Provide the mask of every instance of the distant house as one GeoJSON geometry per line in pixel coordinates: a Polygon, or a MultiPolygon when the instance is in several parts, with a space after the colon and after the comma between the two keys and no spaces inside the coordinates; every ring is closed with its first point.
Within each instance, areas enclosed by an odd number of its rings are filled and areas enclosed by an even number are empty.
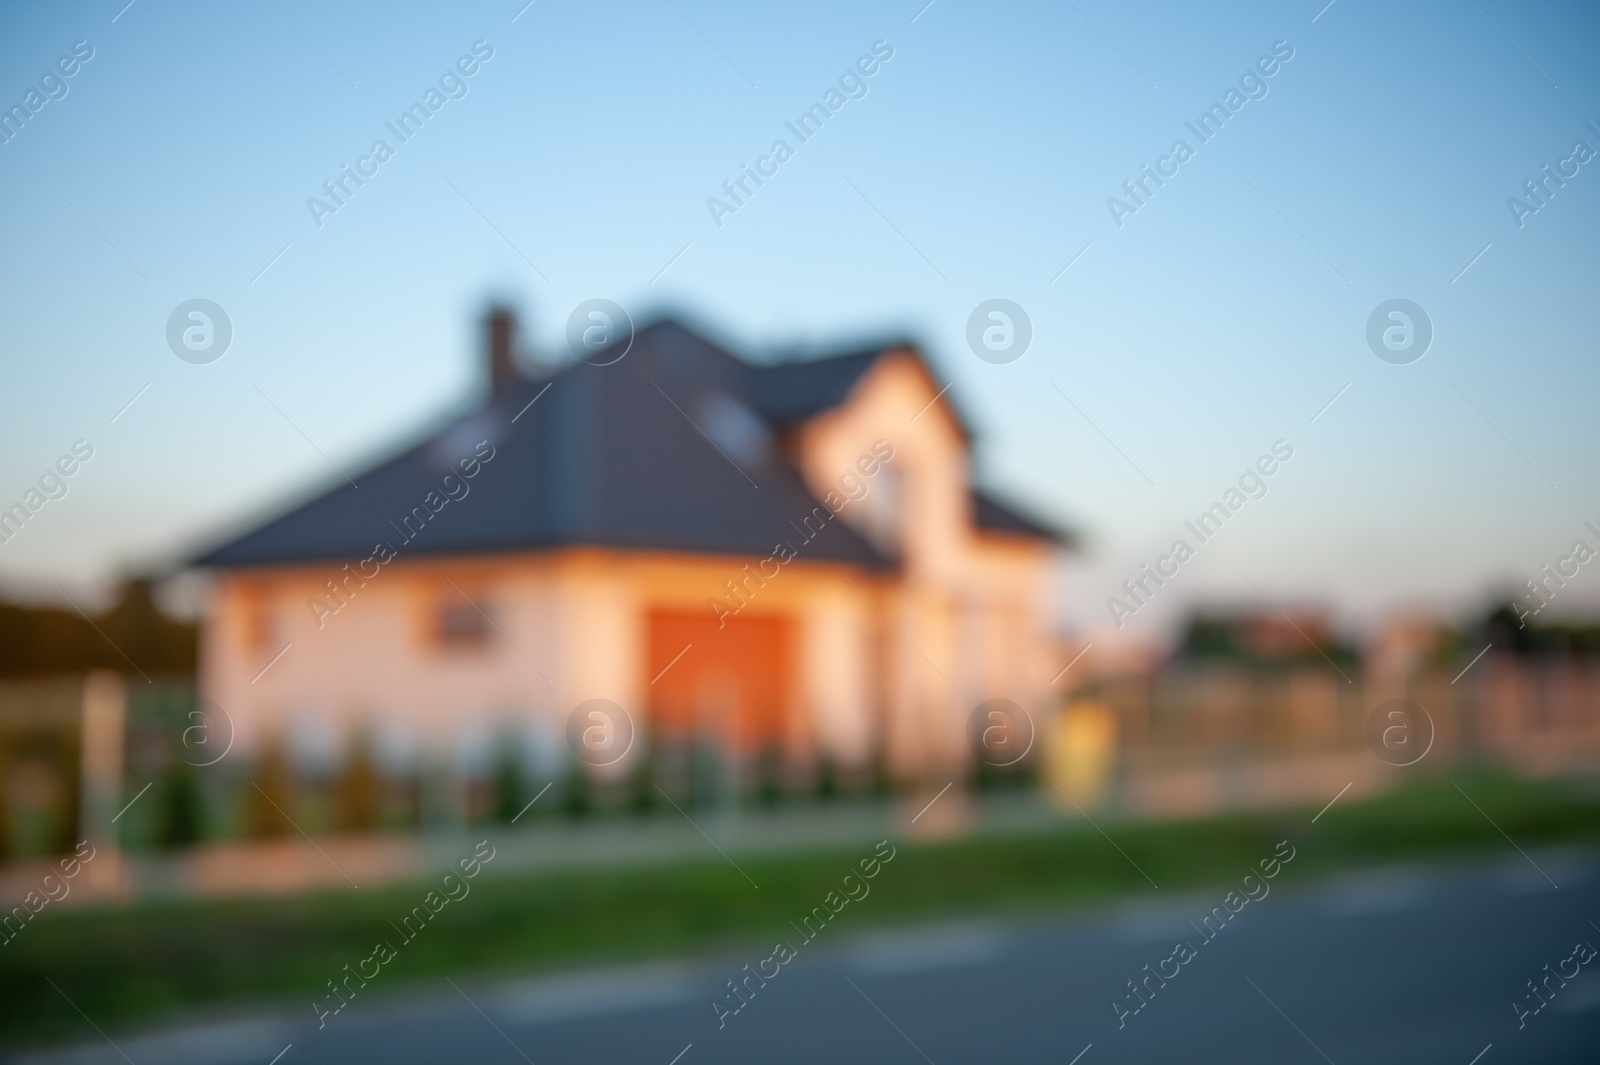
{"type": "Polygon", "coordinates": [[[217,574],[201,645],[201,691],[232,715],[242,750],[304,730],[334,744],[364,728],[422,756],[447,759],[507,728],[615,775],[648,756],[669,778],[701,750],[747,783],[763,764],[801,781],[823,763],[852,774],[876,765],[901,779],[926,779],[968,765],[967,718],[982,701],[1003,697],[1040,710],[1050,701],[1052,562],[1065,537],[971,486],[970,434],[916,348],[903,343],[822,359],[758,366],[669,320],[539,381],[516,370],[510,315],[496,311],[488,321],[491,392],[486,404],[414,447],[196,559],[217,574]]]}

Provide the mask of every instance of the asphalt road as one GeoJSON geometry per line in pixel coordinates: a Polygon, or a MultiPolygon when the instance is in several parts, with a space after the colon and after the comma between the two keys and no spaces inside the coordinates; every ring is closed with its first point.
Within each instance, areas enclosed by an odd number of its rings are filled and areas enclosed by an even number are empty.
{"type": "Polygon", "coordinates": [[[1223,903],[1227,889],[1173,896],[1156,889],[1111,909],[1052,922],[967,922],[853,937],[845,915],[806,945],[781,915],[771,933],[799,950],[721,1029],[711,1001],[773,949],[753,943],[745,955],[599,971],[507,985],[459,979],[400,998],[358,1000],[319,1029],[314,1014],[220,1021],[160,1035],[118,1036],[29,1061],[242,1064],[299,1065],[340,1062],[623,1063],[630,1065],[821,1062],[886,1064],[1235,1062],[1493,1065],[1600,1062],[1600,957],[1579,968],[1538,1012],[1520,1020],[1512,1002],[1534,1005],[1526,982],[1565,966],[1582,940],[1600,947],[1600,852],[1509,852],[1502,858],[1457,865],[1393,869],[1297,883],[1291,866],[1208,941],[1192,925],[1223,903]],[[1131,1010],[1126,983],[1172,955],[1181,941],[1194,952],[1187,961],[1161,964],[1172,977],[1135,1013],[1120,1018],[1114,1000],[1131,1010]]]}

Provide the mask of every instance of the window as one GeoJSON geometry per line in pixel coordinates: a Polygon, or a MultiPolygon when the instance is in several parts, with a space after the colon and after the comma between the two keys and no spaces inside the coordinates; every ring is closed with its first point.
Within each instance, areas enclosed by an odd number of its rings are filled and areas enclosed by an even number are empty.
{"type": "Polygon", "coordinates": [[[466,649],[483,647],[487,642],[491,631],[489,619],[478,606],[452,591],[450,599],[446,599],[440,606],[436,615],[436,638],[441,647],[466,649]]]}
{"type": "Polygon", "coordinates": [[[905,486],[899,471],[882,467],[873,479],[867,499],[866,534],[876,547],[888,554],[898,554],[901,549],[901,525],[903,518],[905,486]]]}
{"type": "Polygon", "coordinates": [[[277,627],[272,598],[267,588],[261,584],[252,582],[242,585],[244,636],[247,646],[256,651],[272,648],[277,638],[277,627]]]}
{"type": "Polygon", "coordinates": [[[761,466],[768,460],[772,444],[770,433],[764,421],[748,408],[722,393],[713,393],[702,402],[699,411],[706,435],[739,466],[761,466]]]}

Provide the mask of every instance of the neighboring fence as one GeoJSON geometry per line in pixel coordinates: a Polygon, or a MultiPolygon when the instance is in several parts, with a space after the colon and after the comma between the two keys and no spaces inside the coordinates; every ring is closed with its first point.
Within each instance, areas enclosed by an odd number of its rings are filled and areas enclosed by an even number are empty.
{"type": "MultiPolygon", "coordinates": [[[[68,851],[80,840],[113,845],[172,835],[174,818],[199,817],[198,796],[182,811],[182,782],[198,778],[182,757],[185,734],[194,724],[194,684],[186,678],[129,681],[106,670],[81,675],[0,683],[0,858],[68,851]],[[140,806],[125,813],[122,808],[137,795],[140,806]]],[[[200,837],[198,821],[188,833],[178,828],[179,844],[200,837]]]]}
{"type": "Polygon", "coordinates": [[[81,678],[5,684],[0,702],[0,804],[0,856],[69,851],[80,837],[80,787],[84,684],[81,678]]]}
{"type": "Polygon", "coordinates": [[[1071,748],[1073,734],[1104,737],[1079,742],[1077,751],[1057,751],[1053,778],[1076,800],[1111,804],[1138,813],[1194,813],[1223,808],[1269,806],[1327,798],[1350,783],[1353,794],[1369,793],[1390,785],[1411,765],[1437,767],[1467,760],[1495,764],[1529,776],[1600,770],[1600,660],[1586,656],[1489,653],[1463,675],[1432,668],[1401,674],[1307,666],[1265,671],[1223,662],[1173,663],[1152,673],[1104,676],[1073,693],[1055,730],[1059,745],[1071,748]],[[1095,754],[1085,748],[1098,745],[1104,765],[1092,771],[1095,754]],[[1097,722],[1087,728],[1072,719],[1097,722]]]}
{"type": "Polygon", "coordinates": [[[109,842],[114,832],[115,805],[119,800],[125,745],[126,698],[122,680],[110,672],[94,672],[84,676],[0,684],[0,857],[69,851],[81,840],[109,842]]]}

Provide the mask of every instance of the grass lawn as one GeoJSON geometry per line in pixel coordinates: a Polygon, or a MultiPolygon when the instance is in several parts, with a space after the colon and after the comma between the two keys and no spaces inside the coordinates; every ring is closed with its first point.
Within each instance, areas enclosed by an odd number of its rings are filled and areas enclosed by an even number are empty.
{"type": "MultiPolygon", "coordinates": [[[[1600,788],[1594,780],[1533,781],[1462,771],[1452,776],[1484,812],[1480,814],[1447,777],[1413,776],[1404,787],[1371,801],[1342,800],[1311,825],[1315,809],[1118,825],[1109,830],[1126,857],[1074,816],[1057,833],[1021,838],[972,838],[936,843],[893,841],[899,853],[871,884],[871,905],[849,906],[838,919],[847,929],[941,917],[1055,912],[1119,897],[1150,896],[1152,888],[1130,859],[1166,891],[1234,883],[1285,838],[1299,850],[1284,883],[1368,864],[1425,859],[1473,851],[1514,851],[1501,830],[1522,846],[1600,842],[1600,788]]],[[[163,903],[45,911],[0,951],[0,1040],[8,1044],[94,1033],[48,981],[54,981],[94,1022],[106,1028],[223,1003],[266,1002],[304,1009],[342,968],[370,955],[377,940],[399,941],[392,927],[440,883],[436,876],[416,883],[277,899],[163,903]]],[[[657,868],[494,875],[493,866],[399,953],[372,990],[378,994],[439,973],[521,973],[568,964],[637,959],[719,947],[761,950],[820,901],[871,847],[739,859],[759,891],[720,857],[657,868]]]]}

